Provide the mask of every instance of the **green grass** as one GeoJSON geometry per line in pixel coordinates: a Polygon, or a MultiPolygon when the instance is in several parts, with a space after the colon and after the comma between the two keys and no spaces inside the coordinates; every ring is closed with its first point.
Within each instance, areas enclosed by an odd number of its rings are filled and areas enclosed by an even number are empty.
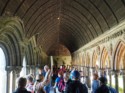
{"type": "MultiPolygon", "coordinates": [[[[119,87],[119,93],[123,93],[123,88],[119,87]]],[[[112,85],[113,88],[115,88],[115,85],[112,85]]],[[[109,85],[109,84],[108,83],[108,85],[109,85]]]]}

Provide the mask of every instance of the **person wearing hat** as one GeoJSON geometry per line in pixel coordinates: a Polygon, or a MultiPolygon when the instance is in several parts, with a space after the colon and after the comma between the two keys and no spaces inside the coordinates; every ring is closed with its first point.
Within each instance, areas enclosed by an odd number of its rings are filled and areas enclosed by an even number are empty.
{"type": "Polygon", "coordinates": [[[95,93],[117,93],[115,89],[111,87],[107,86],[107,78],[103,76],[99,78],[100,83],[100,87],[96,89],[98,90],[95,91],[95,93]]]}
{"type": "Polygon", "coordinates": [[[66,88],[66,93],[88,93],[88,89],[87,89],[86,85],[82,84],[80,81],[80,73],[78,71],[74,71],[70,74],[73,74],[71,76],[72,82],[70,82],[66,88]]]}

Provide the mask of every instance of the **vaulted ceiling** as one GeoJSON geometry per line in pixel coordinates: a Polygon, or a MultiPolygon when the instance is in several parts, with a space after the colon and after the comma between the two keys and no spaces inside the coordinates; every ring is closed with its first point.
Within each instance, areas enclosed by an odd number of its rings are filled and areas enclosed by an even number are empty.
{"type": "Polygon", "coordinates": [[[123,20],[125,19],[125,0],[0,0],[0,15],[3,16],[7,15],[12,16],[16,16],[20,17],[23,21],[24,23],[26,36],[29,38],[33,36],[34,34],[37,38],[37,44],[42,46],[44,48],[47,53],[53,45],[57,45],[59,43],[64,45],[71,51],[69,52],[73,52],[86,44],[105,32],[106,31],[112,27],[118,24],[123,20]]]}

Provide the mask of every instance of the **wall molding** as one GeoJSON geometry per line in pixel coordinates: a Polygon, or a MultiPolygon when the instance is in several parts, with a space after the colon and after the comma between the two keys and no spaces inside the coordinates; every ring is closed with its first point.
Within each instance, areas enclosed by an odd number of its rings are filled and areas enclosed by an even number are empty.
{"type": "Polygon", "coordinates": [[[103,34],[93,40],[84,46],[79,49],[73,53],[73,54],[77,53],[76,54],[87,50],[96,46],[100,45],[100,44],[108,42],[123,35],[123,38],[125,38],[125,21],[123,22],[118,25],[113,27],[109,30],[108,30],[103,34]]]}

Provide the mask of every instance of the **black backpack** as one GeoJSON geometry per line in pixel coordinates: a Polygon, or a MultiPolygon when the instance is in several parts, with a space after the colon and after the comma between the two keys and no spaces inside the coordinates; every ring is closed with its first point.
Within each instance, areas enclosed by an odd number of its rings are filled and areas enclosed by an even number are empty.
{"type": "Polygon", "coordinates": [[[71,82],[69,85],[70,89],[70,93],[88,93],[88,90],[86,85],[79,82],[71,82]]]}

